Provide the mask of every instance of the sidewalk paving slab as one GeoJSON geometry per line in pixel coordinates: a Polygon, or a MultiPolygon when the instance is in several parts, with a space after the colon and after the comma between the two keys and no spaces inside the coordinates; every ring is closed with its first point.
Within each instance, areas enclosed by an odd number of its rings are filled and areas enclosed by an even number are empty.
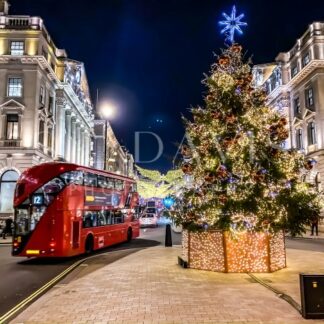
{"type": "MultiPolygon", "coordinates": [[[[53,288],[24,311],[10,323],[22,323],[26,324],[37,323],[112,323],[123,324],[140,323],[144,324],[159,323],[208,323],[281,324],[324,323],[324,320],[304,320],[298,312],[286,302],[261,285],[252,281],[248,274],[226,274],[180,268],[177,264],[177,257],[180,253],[179,247],[167,248],[159,246],[139,251],[64,285],[59,285],[53,288]]],[[[295,267],[301,267],[306,270],[312,266],[304,267],[297,250],[288,250],[288,264],[292,267],[273,274],[259,275],[265,279],[269,280],[295,298],[299,302],[297,289],[299,289],[298,276],[295,267]]],[[[324,253],[307,252],[308,261],[316,257],[312,267],[320,259],[319,266],[324,268],[324,253]]]]}

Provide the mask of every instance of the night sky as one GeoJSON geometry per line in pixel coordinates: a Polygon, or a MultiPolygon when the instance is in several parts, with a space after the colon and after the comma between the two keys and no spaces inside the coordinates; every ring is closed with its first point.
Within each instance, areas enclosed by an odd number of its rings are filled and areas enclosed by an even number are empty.
{"type": "MultiPolygon", "coordinates": [[[[49,0],[11,0],[11,14],[21,14],[41,16],[56,45],[67,50],[69,57],[84,62],[94,103],[98,87],[101,99],[109,98],[117,104],[119,113],[111,123],[120,142],[134,152],[134,131],[151,131],[160,136],[164,144],[164,155],[154,163],[141,164],[142,167],[159,169],[164,172],[171,167],[172,158],[177,149],[175,144],[181,142],[184,132],[181,120],[181,114],[188,116],[188,108],[202,103],[204,88],[201,83],[203,73],[208,72],[211,64],[214,60],[213,53],[217,53],[220,47],[224,47],[224,38],[219,33],[218,21],[222,19],[221,12],[231,12],[231,5],[236,4],[238,13],[244,12],[249,25],[244,30],[244,36],[236,38],[252,56],[254,64],[274,61],[278,52],[289,50],[304,32],[309,24],[314,21],[324,21],[324,0],[298,0],[248,1],[184,0],[49,0]]],[[[156,141],[151,137],[143,135],[140,148],[141,160],[148,160],[154,157],[157,152],[156,141]]]]}

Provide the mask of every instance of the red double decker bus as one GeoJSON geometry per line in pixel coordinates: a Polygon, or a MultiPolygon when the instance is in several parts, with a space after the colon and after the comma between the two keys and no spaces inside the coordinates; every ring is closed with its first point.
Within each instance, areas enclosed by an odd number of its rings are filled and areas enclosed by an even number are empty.
{"type": "Polygon", "coordinates": [[[16,256],[39,257],[63,257],[77,255],[126,241],[139,236],[139,223],[137,215],[138,195],[136,191],[136,182],[130,178],[115,174],[67,163],[53,162],[35,166],[25,171],[18,180],[15,193],[14,204],[15,213],[14,220],[15,227],[13,240],[12,255],[16,256]]]}

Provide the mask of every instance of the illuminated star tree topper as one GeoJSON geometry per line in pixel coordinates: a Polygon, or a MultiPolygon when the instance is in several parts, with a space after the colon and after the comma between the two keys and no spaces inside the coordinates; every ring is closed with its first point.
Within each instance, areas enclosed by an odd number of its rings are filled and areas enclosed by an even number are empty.
{"type": "Polygon", "coordinates": [[[221,14],[224,16],[225,20],[219,22],[220,25],[225,26],[221,31],[221,34],[225,34],[226,36],[225,42],[226,41],[227,41],[231,44],[235,43],[234,42],[234,39],[235,31],[239,33],[239,34],[243,34],[243,32],[241,28],[241,26],[247,26],[247,23],[240,20],[244,18],[245,17],[243,13],[238,16],[236,16],[236,9],[235,4],[232,8],[232,11],[230,16],[224,12],[221,14]]]}

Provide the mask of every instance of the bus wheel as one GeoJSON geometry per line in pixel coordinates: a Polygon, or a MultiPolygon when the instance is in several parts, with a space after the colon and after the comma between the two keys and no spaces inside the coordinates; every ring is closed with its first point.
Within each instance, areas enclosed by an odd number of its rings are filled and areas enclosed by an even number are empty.
{"type": "Polygon", "coordinates": [[[85,253],[88,254],[92,253],[93,252],[94,240],[92,235],[89,235],[86,240],[85,247],[85,253]]]}
{"type": "Polygon", "coordinates": [[[127,235],[127,242],[130,242],[132,239],[132,229],[130,228],[128,228],[127,235]]]}

